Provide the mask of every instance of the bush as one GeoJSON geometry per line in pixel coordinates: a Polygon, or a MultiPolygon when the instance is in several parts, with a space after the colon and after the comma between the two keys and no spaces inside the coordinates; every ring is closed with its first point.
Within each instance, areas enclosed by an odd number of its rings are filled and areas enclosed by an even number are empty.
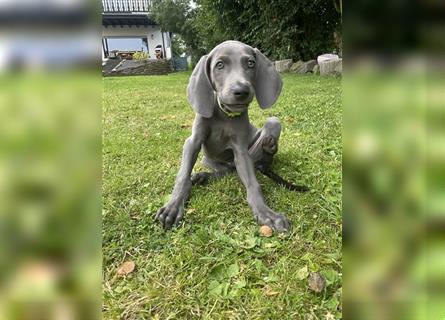
{"type": "Polygon", "coordinates": [[[145,60],[149,58],[149,56],[147,52],[139,51],[138,51],[133,54],[133,59],[136,60],[145,60]]]}
{"type": "Polygon", "coordinates": [[[274,60],[289,58],[296,60],[305,60],[312,59],[323,53],[341,50],[341,0],[246,0],[242,1],[224,0],[196,0],[192,7],[189,0],[153,0],[153,16],[163,29],[180,35],[195,63],[203,53],[209,52],[216,45],[224,40],[238,40],[260,49],[265,55],[274,60]],[[339,38],[334,40],[334,34],[339,38]]]}

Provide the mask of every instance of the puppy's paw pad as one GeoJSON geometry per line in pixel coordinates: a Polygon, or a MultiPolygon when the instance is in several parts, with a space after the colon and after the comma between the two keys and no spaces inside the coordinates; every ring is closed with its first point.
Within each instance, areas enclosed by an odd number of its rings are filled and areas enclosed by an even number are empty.
{"type": "Polygon", "coordinates": [[[275,154],[277,152],[278,148],[278,142],[276,138],[272,136],[268,136],[263,140],[263,144],[262,144],[264,151],[271,154],[275,154]]]}

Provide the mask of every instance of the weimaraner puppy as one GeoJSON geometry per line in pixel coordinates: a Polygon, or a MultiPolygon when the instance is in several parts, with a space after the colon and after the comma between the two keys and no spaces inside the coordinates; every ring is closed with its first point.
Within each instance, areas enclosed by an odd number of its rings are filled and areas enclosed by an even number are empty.
{"type": "Polygon", "coordinates": [[[275,117],[268,118],[262,129],[257,129],[249,122],[248,107],[255,95],[259,105],[263,109],[269,108],[278,100],[282,87],[282,80],[271,62],[257,49],[237,41],[225,41],[214,48],[211,52],[200,59],[190,78],[187,90],[189,102],[196,114],[193,125],[191,136],[187,138],[184,144],[181,164],[170,200],[157,212],[156,218],[160,220],[165,229],[169,229],[183,218],[185,205],[190,193],[192,184],[203,183],[213,177],[219,177],[236,170],[247,191],[247,201],[253,212],[254,217],[260,225],[266,225],[279,232],[288,231],[291,225],[285,216],[270,209],[265,202],[260,186],[255,175],[255,167],[270,167],[273,156],[277,151],[281,128],[280,121],[275,117]],[[202,172],[191,175],[200,149],[204,152],[203,164],[210,168],[213,172],[202,172]]]}

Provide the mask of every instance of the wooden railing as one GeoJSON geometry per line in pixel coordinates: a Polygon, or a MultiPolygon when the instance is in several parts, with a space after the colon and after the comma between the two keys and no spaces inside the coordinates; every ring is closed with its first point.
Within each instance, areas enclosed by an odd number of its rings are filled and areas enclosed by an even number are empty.
{"type": "Polygon", "coordinates": [[[119,13],[140,12],[149,12],[150,6],[150,0],[102,0],[102,13],[119,13]]]}

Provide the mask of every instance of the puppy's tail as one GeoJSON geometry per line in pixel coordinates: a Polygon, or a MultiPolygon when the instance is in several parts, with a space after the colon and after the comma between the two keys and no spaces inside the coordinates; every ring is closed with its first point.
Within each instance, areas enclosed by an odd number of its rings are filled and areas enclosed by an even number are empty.
{"type": "Polygon", "coordinates": [[[277,174],[273,172],[269,169],[270,170],[267,170],[261,167],[259,168],[258,168],[260,172],[271,179],[284,187],[289,190],[299,192],[305,192],[309,191],[309,187],[302,185],[297,185],[286,180],[277,174]]]}

